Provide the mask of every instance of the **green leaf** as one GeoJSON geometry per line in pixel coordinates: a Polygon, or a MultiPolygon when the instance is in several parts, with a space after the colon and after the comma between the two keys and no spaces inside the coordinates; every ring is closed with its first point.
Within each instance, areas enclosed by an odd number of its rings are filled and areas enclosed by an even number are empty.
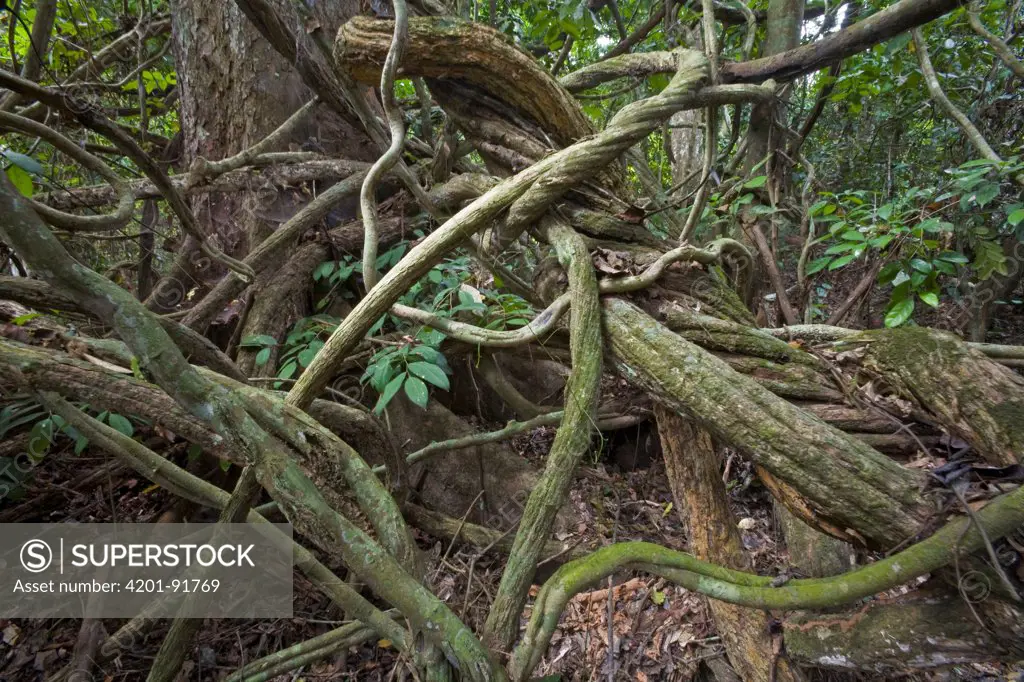
{"type": "Polygon", "coordinates": [[[317,353],[318,349],[311,346],[305,349],[298,354],[298,363],[304,368],[308,367],[311,364],[317,353]]]}
{"type": "Polygon", "coordinates": [[[922,301],[928,305],[933,308],[937,308],[939,304],[939,300],[937,294],[933,292],[924,292],[919,294],[919,296],[922,301]]]}
{"type": "Polygon", "coordinates": [[[996,163],[988,159],[976,159],[964,163],[959,166],[960,169],[967,169],[977,167],[986,166],[990,166],[996,163]]]}
{"type": "Polygon", "coordinates": [[[16,317],[11,319],[10,323],[18,326],[22,326],[28,322],[40,316],[40,313],[31,312],[16,317]]]}
{"type": "Polygon", "coordinates": [[[270,346],[274,346],[278,343],[274,337],[267,335],[250,335],[242,339],[239,344],[239,347],[246,348],[258,348],[270,346]]]}
{"type": "MultiPolygon", "coordinates": [[[[419,346],[416,350],[415,354],[427,361],[440,367],[446,374],[450,374],[451,370],[446,358],[442,353],[429,346],[419,346]]],[[[424,337],[424,343],[433,341],[439,344],[446,338],[441,332],[435,331],[427,333],[421,332],[420,336],[424,337]]]]}
{"type": "Polygon", "coordinates": [[[826,255],[832,255],[842,253],[856,249],[861,248],[862,244],[854,242],[841,242],[828,248],[825,252],[826,255]]]}
{"type": "Polygon", "coordinates": [[[115,413],[111,413],[108,417],[107,421],[110,426],[119,432],[126,436],[131,437],[134,432],[133,426],[129,420],[120,414],[115,413]]]}
{"type": "Polygon", "coordinates": [[[1021,208],[1014,211],[1007,216],[1007,221],[1010,225],[1015,227],[1023,221],[1024,221],[1024,208],[1021,208]]]}
{"type": "Polygon", "coordinates": [[[878,281],[883,284],[891,282],[901,270],[901,263],[897,262],[890,262],[883,267],[879,273],[878,277],[878,281]]]}
{"type": "Polygon", "coordinates": [[[45,419],[36,423],[29,432],[27,447],[30,457],[35,458],[40,458],[48,453],[53,441],[54,424],[51,419],[45,419]]]}
{"type": "Polygon", "coordinates": [[[856,259],[859,254],[858,253],[854,253],[835,259],[828,267],[829,271],[835,270],[844,266],[856,259]]]}
{"type": "Polygon", "coordinates": [[[378,333],[383,326],[387,320],[388,316],[385,314],[380,317],[371,327],[368,331],[366,335],[372,336],[378,333]]]}
{"type": "Polygon", "coordinates": [[[425,362],[413,362],[408,364],[408,369],[411,373],[432,384],[444,390],[449,390],[450,386],[447,375],[436,365],[425,362]]]}
{"type": "Polygon", "coordinates": [[[414,376],[408,376],[404,386],[405,393],[414,403],[425,409],[428,402],[429,396],[428,390],[426,384],[420,379],[414,376]]]}
{"type": "Polygon", "coordinates": [[[336,264],[334,261],[327,261],[320,264],[313,273],[313,277],[314,281],[318,281],[323,278],[330,276],[334,271],[336,264]]]}
{"type": "Polygon", "coordinates": [[[387,384],[395,375],[397,370],[393,364],[389,362],[381,362],[371,366],[372,370],[367,370],[371,372],[371,386],[379,392],[383,391],[387,384]]]}
{"type": "Polygon", "coordinates": [[[831,260],[831,257],[826,256],[821,258],[816,259],[809,264],[805,273],[809,276],[818,272],[828,265],[831,260]]]}
{"type": "Polygon", "coordinates": [[[813,216],[824,215],[829,215],[835,212],[836,206],[828,201],[826,200],[822,200],[815,203],[809,210],[809,215],[813,216]]]}
{"type": "Polygon", "coordinates": [[[660,92],[668,86],[670,79],[667,74],[654,74],[648,78],[648,82],[654,92],[660,92]]]}
{"type": "Polygon", "coordinates": [[[293,360],[287,363],[280,369],[278,373],[277,378],[282,379],[289,379],[293,376],[297,369],[297,363],[293,360]]]}
{"type": "Polygon", "coordinates": [[[269,347],[265,347],[258,352],[255,358],[255,366],[262,366],[266,364],[269,360],[273,349],[269,347]]]}
{"type": "Polygon", "coordinates": [[[961,253],[952,251],[947,251],[939,255],[938,259],[951,263],[961,264],[965,264],[969,262],[969,259],[961,253]]]}
{"type": "Polygon", "coordinates": [[[31,177],[27,172],[16,166],[10,166],[6,171],[8,178],[18,191],[21,194],[26,197],[31,198],[33,194],[33,185],[31,177]]]}
{"type": "Polygon", "coordinates": [[[973,197],[979,206],[983,207],[987,204],[999,194],[1000,190],[999,183],[990,183],[984,184],[974,192],[973,197]]]}
{"type": "Polygon", "coordinates": [[[660,606],[664,603],[666,598],[665,593],[657,590],[653,590],[650,595],[651,601],[656,605],[660,606]]]}
{"type": "Polygon", "coordinates": [[[864,234],[858,231],[854,230],[848,230],[842,234],[842,238],[848,241],[864,242],[867,238],[864,234]]]}
{"type": "Polygon", "coordinates": [[[846,220],[840,220],[832,224],[829,228],[829,233],[834,236],[841,231],[847,228],[848,224],[846,220]]]}
{"type": "Polygon", "coordinates": [[[914,310],[914,300],[908,297],[895,303],[886,314],[884,319],[884,323],[887,328],[898,327],[907,321],[911,316],[914,310]]]}
{"type": "Polygon", "coordinates": [[[911,267],[918,271],[922,273],[930,273],[933,269],[931,263],[923,259],[919,258],[911,258],[910,263],[911,267]]]}
{"type": "Polygon", "coordinates": [[[15,166],[28,173],[40,176],[44,175],[44,169],[42,165],[34,159],[26,155],[8,150],[3,150],[2,155],[15,166]]]}
{"type": "Polygon", "coordinates": [[[419,346],[415,348],[414,354],[433,364],[442,365],[443,355],[438,351],[436,349],[429,346],[419,346]]]}
{"type": "Polygon", "coordinates": [[[402,373],[391,380],[384,388],[373,410],[375,414],[380,414],[402,386],[402,384],[408,376],[406,373],[402,373]]]}
{"type": "Polygon", "coordinates": [[[924,231],[929,232],[942,232],[944,223],[937,218],[933,217],[922,222],[917,226],[924,231]]]}
{"type": "Polygon", "coordinates": [[[886,44],[885,53],[886,57],[892,55],[906,48],[912,39],[912,34],[908,31],[890,40],[886,44]]]}
{"type": "Polygon", "coordinates": [[[752,189],[761,187],[765,185],[767,181],[767,175],[761,175],[763,176],[758,176],[744,183],[743,188],[748,189],[752,189]]]}

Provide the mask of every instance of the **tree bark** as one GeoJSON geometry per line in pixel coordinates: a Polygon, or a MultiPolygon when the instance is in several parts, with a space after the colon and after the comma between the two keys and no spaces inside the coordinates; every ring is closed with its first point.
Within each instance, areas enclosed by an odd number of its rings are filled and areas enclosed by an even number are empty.
{"type": "Polygon", "coordinates": [[[756,463],[793,486],[814,506],[814,511],[836,529],[853,529],[874,546],[889,547],[917,533],[930,512],[918,493],[922,476],[901,466],[867,446],[775,396],[755,382],[731,369],[726,363],[676,335],[624,300],[609,298],[603,301],[605,338],[618,371],[633,384],[647,390],[668,407],[692,417],[722,443],[733,446],[756,463]]]}
{"type": "MultiPolygon", "coordinates": [[[[659,404],[655,411],[669,485],[679,513],[686,526],[690,552],[700,559],[738,570],[751,571],[751,562],[743,547],[734,516],[729,508],[726,489],[722,481],[718,454],[709,432],[659,404]]],[[[731,664],[743,680],[750,682],[798,680],[803,678],[784,658],[777,659],[769,631],[769,616],[762,611],[745,608],[711,599],[709,603],[719,633],[724,641],[731,664]]]]}
{"type": "MultiPolygon", "coordinates": [[[[183,161],[187,168],[199,159],[218,160],[234,155],[263,139],[313,97],[294,68],[267,42],[234,2],[206,2],[202,0],[176,0],[172,3],[173,35],[179,86],[181,93],[180,116],[184,136],[183,161]]],[[[294,189],[272,192],[242,192],[230,195],[210,194],[191,202],[206,235],[217,238],[224,253],[240,259],[307,201],[294,189]]],[[[320,111],[271,152],[288,151],[288,145],[370,162],[375,156],[365,137],[329,111],[320,111]]],[[[333,0],[323,16],[325,30],[336,27],[359,10],[349,0],[333,0]]],[[[208,287],[225,273],[220,264],[204,263],[195,274],[208,287]]]]}
{"type": "Polygon", "coordinates": [[[787,653],[793,659],[803,664],[839,670],[859,671],[877,676],[899,675],[913,669],[928,669],[996,660],[1013,661],[1024,655],[1024,613],[1018,608],[1005,602],[987,603],[984,609],[973,609],[961,595],[951,595],[941,590],[930,590],[926,587],[894,598],[877,598],[857,608],[838,613],[794,612],[783,621],[783,628],[787,653]]]}
{"type": "Polygon", "coordinates": [[[974,447],[982,457],[995,464],[1003,465],[1019,463],[1024,455],[1024,379],[1012,370],[991,361],[980,352],[969,347],[957,337],[945,332],[915,327],[864,332],[851,342],[855,345],[864,344],[866,354],[862,362],[865,367],[881,372],[889,387],[899,394],[908,396],[953,433],[974,447]]]}

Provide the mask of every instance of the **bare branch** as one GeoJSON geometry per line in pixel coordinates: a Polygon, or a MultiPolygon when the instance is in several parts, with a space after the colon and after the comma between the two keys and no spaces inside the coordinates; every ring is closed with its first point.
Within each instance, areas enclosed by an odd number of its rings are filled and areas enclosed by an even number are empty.
{"type": "Polygon", "coordinates": [[[225,264],[227,268],[250,280],[254,277],[254,273],[235,259],[230,257],[211,245],[197,223],[195,217],[181,195],[162,168],[121,127],[85,102],[59,90],[45,88],[4,71],[0,70],[0,84],[26,96],[31,97],[77,120],[83,125],[105,136],[138,166],[161,192],[180,221],[183,230],[197,240],[202,251],[208,256],[225,264]]]}
{"type": "Polygon", "coordinates": [[[588,447],[594,426],[601,375],[602,351],[601,316],[596,275],[585,241],[566,224],[548,218],[542,224],[568,277],[573,310],[570,328],[571,373],[567,383],[564,415],[547,458],[543,474],[527,501],[511,553],[485,624],[484,639],[492,650],[506,651],[512,643],[518,630],[520,615],[544,545],[550,534],[557,512],[565,501],[577,465],[588,447]]]}
{"type": "MultiPolygon", "coordinates": [[[[21,72],[21,77],[34,82],[39,78],[48,49],[57,9],[55,0],[41,0],[35,4],[35,15],[29,40],[29,46],[21,72]]],[[[21,95],[17,93],[10,93],[0,105],[0,111],[11,111],[21,99],[21,95]]],[[[15,20],[12,15],[8,20],[13,25],[15,20]]]]}

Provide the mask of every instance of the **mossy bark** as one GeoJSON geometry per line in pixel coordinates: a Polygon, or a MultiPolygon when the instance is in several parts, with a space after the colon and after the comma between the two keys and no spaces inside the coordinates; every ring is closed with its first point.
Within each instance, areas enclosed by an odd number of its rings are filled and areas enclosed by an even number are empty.
{"type": "MultiPolygon", "coordinates": [[[[250,292],[252,300],[245,318],[238,323],[242,325],[238,339],[256,335],[269,335],[280,343],[296,322],[310,313],[310,292],[313,272],[330,254],[325,244],[311,243],[302,246],[280,269],[260,274],[250,292]]],[[[276,377],[280,346],[274,346],[267,361],[260,365],[255,362],[259,349],[239,348],[236,361],[245,376],[276,377]]]]}
{"type": "Polygon", "coordinates": [[[850,544],[821,532],[805,523],[781,504],[777,503],[775,507],[775,515],[784,536],[788,558],[789,567],[797,574],[808,577],[824,577],[841,574],[852,567],[853,549],[850,544]]]}
{"type": "Polygon", "coordinates": [[[972,606],[961,596],[925,588],[890,599],[880,598],[841,613],[794,612],[782,622],[788,656],[803,664],[834,669],[859,671],[882,676],[896,675],[911,669],[944,668],[948,666],[985,662],[1019,660],[1024,654],[1024,612],[1012,605],[991,600],[982,607],[972,606]]]}
{"type": "Polygon", "coordinates": [[[566,387],[566,402],[563,418],[552,444],[542,476],[527,500],[511,554],[485,625],[484,639],[492,651],[508,651],[518,630],[520,615],[544,545],[549,538],[558,511],[566,500],[576,467],[589,446],[595,419],[602,364],[601,316],[596,277],[589,253],[582,239],[567,224],[552,220],[545,225],[548,238],[555,247],[560,262],[567,273],[572,304],[570,327],[570,344],[572,368],[566,387]]]}
{"type": "Polygon", "coordinates": [[[1005,367],[994,362],[950,333],[917,327],[865,332],[844,343],[865,346],[864,367],[878,371],[894,390],[912,400],[953,433],[968,443],[990,462],[1003,465],[1024,461],[1024,378],[1005,367]]]}
{"type": "MultiPolygon", "coordinates": [[[[516,48],[499,31],[452,17],[415,17],[410,19],[403,67],[398,73],[460,81],[473,85],[498,100],[512,105],[554,136],[560,144],[566,145],[595,131],[575,99],[530,56],[516,48]]],[[[394,21],[356,17],[340,28],[335,44],[334,61],[357,81],[375,85],[379,83],[381,70],[394,29],[394,21]]]]}
{"type": "MultiPolygon", "coordinates": [[[[244,452],[234,448],[207,423],[186,411],[157,386],[127,374],[120,374],[100,366],[51,349],[26,346],[0,339],[0,387],[7,390],[26,389],[59,392],[67,398],[88,403],[97,408],[141,417],[169,432],[201,446],[206,454],[244,466],[244,452]]],[[[363,411],[326,400],[317,400],[309,407],[309,413],[341,440],[354,446],[370,461],[387,463],[390,471],[399,461],[404,468],[404,462],[379,420],[363,411]]],[[[328,473],[330,458],[315,458],[328,469],[316,465],[307,471],[319,481],[324,493],[335,499],[347,486],[336,472],[328,473]]],[[[229,389],[270,400],[282,394],[242,385],[212,373],[204,374],[229,389]]]]}
{"type": "Polygon", "coordinates": [[[604,331],[615,365],[627,380],[652,392],[664,405],[691,417],[723,443],[732,446],[798,491],[826,522],[842,529],[852,529],[876,547],[889,547],[918,532],[929,511],[919,492],[921,475],[904,468],[864,444],[776,396],[752,380],[732,370],[728,364],[668,330],[634,306],[617,298],[603,300],[604,331]]]}

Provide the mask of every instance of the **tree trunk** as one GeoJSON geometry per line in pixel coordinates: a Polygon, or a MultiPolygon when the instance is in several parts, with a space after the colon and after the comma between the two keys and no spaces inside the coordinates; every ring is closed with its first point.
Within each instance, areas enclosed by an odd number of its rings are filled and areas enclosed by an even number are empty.
{"type": "MultiPolygon", "coordinates": [[[[203,0],[176,0],[172,1],[173,35],[180,93],[180,120],[184,136],[183,163],[187,168],[198,159],[219,160],[237,153],[262,140],[313,97],[294,68],[282,58],[243,14],[235,2],[207,2],[203,0]]],[[[291,189],[274,192],[213,193],[194,199],[192,205],[205,233],[229,255],[240,259],[307,201],[302,193],[291,189]]],[[[337,153],[344,158],[371,161],[377,157],[365,134],[358,131],[322,106],[287,140],[269,152],[297,150],[337,153]]],[[[358,11],[357,3],[345,0],[316,4],[323,31],[334,30],[358,11]]],[[[225,272],[223,266],[203,258],[193,275],[205,286],[212,286],[225,272]]]]}
{"type": "MultiPolygon", "coordinates": [[[[729,508],[726,490],[722,481],[718,454],[710,434],[690,421],[659,405],[655,409],[668,480],[681,517],[687,528],[690,552],[701,559],[737,570],[750,571],[752,567],[737,530],[736,519],[729,508]]],[[[762,611],[741,607],[710,599],[710,607],[733,667],[743,680],[750,682],[798,680],[803,678],[785,659],[777,657],[769,630],[770,617],[762,611]]]]}
{"type": "Polygon", "coordinates": [[[678,336],[624,300],[609,298],[603,300],[605,337],[617,368],[630,382],[649,391],[666,406],[692,417],[719,441],[732,446],[776,476],[790,484],[811,502],[818,517],[812,523],[826,522],[841,538],[849,529],[863,536],[870,544],[887,548],[916,533],[930,513],[919,493],[921,475],[904,468],[883,455],[776,396],[752,380],[732,370],[726,363],[678,336]]]}

